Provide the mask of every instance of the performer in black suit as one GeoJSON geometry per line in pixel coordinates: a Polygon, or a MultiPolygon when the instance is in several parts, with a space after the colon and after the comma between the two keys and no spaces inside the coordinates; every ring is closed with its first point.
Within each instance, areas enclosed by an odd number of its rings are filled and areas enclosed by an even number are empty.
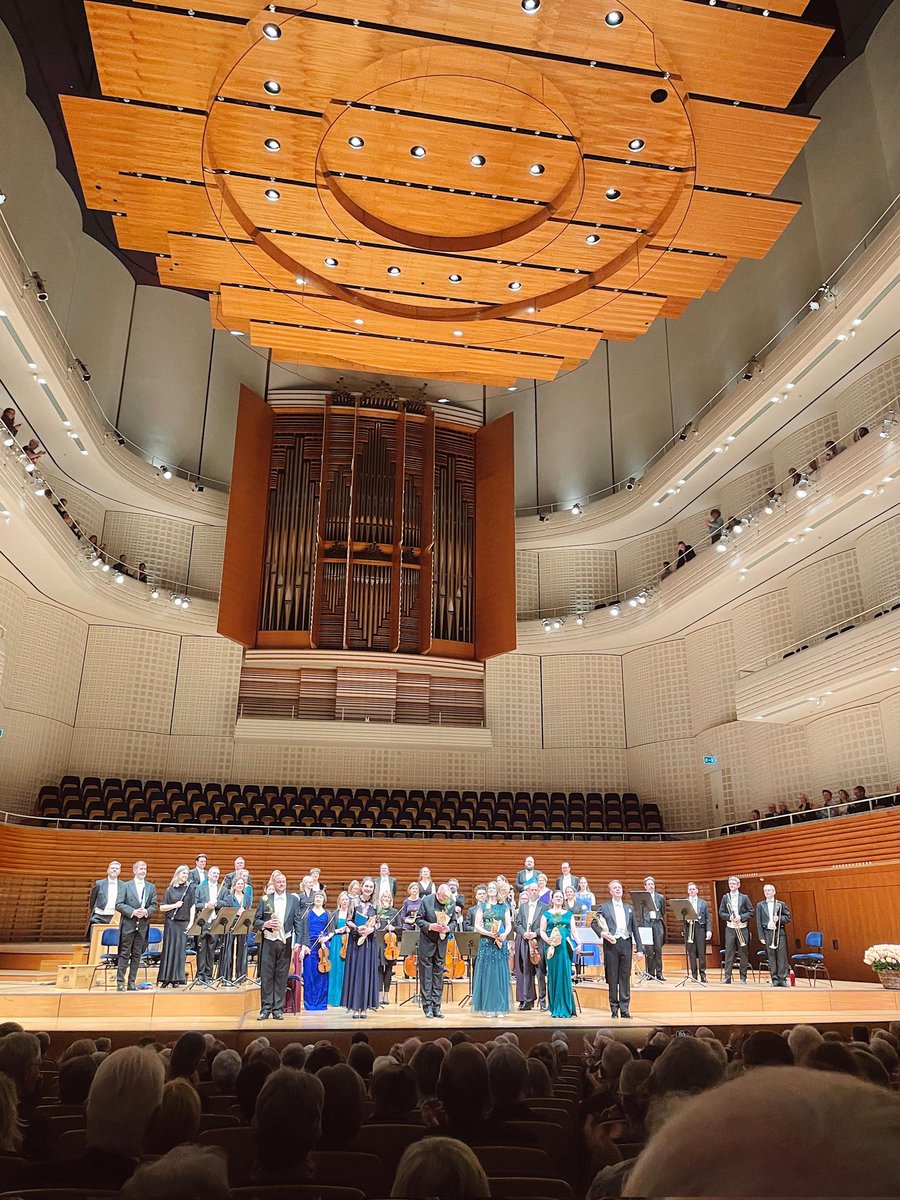
{"type": "Polygon", "coordinates": [[[666,902],[663,895],[656,891],[655,879],[648,875],[643,882],[643,887],[651,896],[654,907],[648,910],[644,915],[653,937],[652,945],[646,947],[646,972],[660,981],[665,981],[662,972],[662,950],[665,940],[665,917],[666,902]]]}
{"type": "Polygon", "coordinates": [[[518,1010],[532,1010],[538,998],[541,1012],[547,1011],[547,976],[546,945],[540,935],[541,918],[547,911],[547,906],[538,901],[539,884],[533,883],[528,886],[520,901],[515,922],[515,939],[514,960],[518,1010]],[[532,963],[532,948],[536,949],[538,962],[532,963]]]}
{"type": "Polygon", "coordinates": [[[556,878],[555,890],[561,890],[565,896],[566,888],[571,888],[577,892],[578,877],[572,875],[569,861],[563,861],[561,864],[561,874],[556,878]]]}
{"type": "Polygon", "coordinates": [[[535,859],[530,855],[525,857],[523,869],[518,870],[515,881],[517,890],[521,891],[533,882],[538,882],[538,873],[535,868],[535,859]]]}
{"type": "Polygon", "coordinates": [[[189,876],[189,881],[197,886],[205,882],[207,877],[207,854],[201,853],[195,857],[195,865],[191,870],[189,876]]]}
{"type": "Polygon", "coordinates": [[[217,953],[222,945],[222,936],[211,931],[217,912],[228,901],[230,893],[219,883],[220,867],[213,866],[208,869],[206,881],[198,886],[195,893],[195,904],[198,916],[202,911],[205,922],[205,928],[203,933],[197,937],[197,981],[211,987],[217,953]]]}
{"type": "Polygon", "coordinates": [[[259,970],[261,1005],[259,1019],[264,1020],[271,1016],[277,1020],[282,1020],[286,987],[289,970],[293,937],[299,934],[302,911],[296,895],[287,893],[285,875],[277,870],[271,875],[272,893],[263,896],[258,906],[254,920],[254,928],[261,932],[259,948],[259,970]]]}
{"type": "Polygon", "coordinates": [[[90,943],[92,927],[96,925],[110,925],[123,885],[120,880],[121,865],[116,859],[108,864],[106,876],[95,881],[91,890],[89,902],[89,920],[85,939],[86,943],[90,943]]]}
{"type": "Polygon", "coordinates": [[[756,920],[758,936],[766,949],[772,985],[776,987],[788,987],[788,962],[785,926],[791,922],[792,916],[786,904],[775,898],[776,889],[772,884],[766,884],[763,889],[765,898],[756,905],[756,920]]]}
{"type": "Polygon", "coordinates": [[[729,891],[722,898],[719,909],[719,917],[726,922],[726,932],[723,982],[729,985],[732,981],[732,973],[736,952],[738,957],[741,984],[747,984],[750,931],[748,923],[754,914],[753,906],[748,896],[740,891],[740,877],[733,876],[728,879],[729,891]]]}
{"type": "Polygon", "coordinates": [[[621,1017],[630,1019],[630,978],[633,952],[643,956],[643,950],[640,943],[633,907],[623,901],[623,888],[620,881],[614,880],[609,883],[610,900],[601,904],[590,927],[602,938],[604,957],[604,968],[609,991],[611,1014],[613,1018],[621,1017]]]}
{"type": "Polygon", "coordinates": [[[486,901],[487,897],[486,885],[478,885],[474,890],[475,903],[466,909],[462,927],[466,931],[472,932],[475,928],[475,917],[478,907],[486,901]]]}
{"type": "Polygon", "coordinates": [[[416,915],[416,924],[419,931],[418,957],[419,982],[424,1016],[442,1018],[441,1004],[444,979],[447,938],[455,933],[457,928],[456,908],[449,887],[445,884],[440,884],[435,894],[423,896],[416,915]]]}
{"type": "Polygon", "coordinates": [[[379,870],[379,874],[375,879],[375,896],[379,898],[386,890],[391,895],[392,902],[396,896],[397,888],[397,879],[390,874],[389,865],[386,863],[381,863],[379,870]]]}
{"type": "MultiPolygon", "coordinates": [[[[236,875],[240,872],[246,871],[245,859],[241,856],[237,856],[234,861],[234,869],[226,874],[222,881],[222,886],[226,893],[231,893],[236,875]]],[[[248,884],[253,884],[248,871],[246,876],[248,884]]]]}
{"type": "Polygon", "coordinates": [[[123,884],[116,907],[121,916],[119,935],[117,978],[117,991],[126,991],[126,972],[127,976],[127,990],[135,992],[137,972],[141,958],[146,949],[150,924],[150,915],[157,909],[157,895],[155,885],[146,879],[147,865],[142,859],[133,864],[134,878],[123,884]]]}
{"type": "Polygon", "coordinates": [[[706,943],[712,939],[712,930],[710,926],[710,912],[708,903],[699,896],[697,885],[691,881],[687,889],[687,896],[698,915],[698,921],[684,921],[684,936],[688,954],[691,976],[694,981],[698,981],[698,969],[700,982],[707,983],[706,966],[706,943]]]}

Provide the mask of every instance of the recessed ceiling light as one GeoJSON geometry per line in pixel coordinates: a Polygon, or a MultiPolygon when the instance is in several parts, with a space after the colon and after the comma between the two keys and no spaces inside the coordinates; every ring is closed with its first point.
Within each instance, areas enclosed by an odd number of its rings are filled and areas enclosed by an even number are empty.
{"type": "Polygon", "coordinates": [[[480,154],[471,155],[470,164],[474,167],[480,167],[486,164],[486,157],[480,154]]]}
{"type": "Polygon", "coordinates": [[[274,23],[266,23],[263,27],[263,33],[269,40],[276,40],[281,37],[282,32],[280,26],[274,23]]]}
{"type": "Polygon", "coordinates": [[[533,306],[529,306],[526,310],[527,313],[533,314],[535,311],[535,307],[533,306]]]}
{"type": "Polygon", "coordinates": [[[336,267],[340,261],[335,258],[329,256],[324,259],[324,262],[327,267],[332,268],[336,267]]]}
{"type": "Polygon", "coordinates": [[[357,135],[353,135],[347,140],[350,147],[355,149],[362,148],[365,144],[364,139],[357,135]]]}
{"type": "Polygon", "coordinates": [[[281,144],[279,140],[275,138],[265,138],[264,145],[268,152],[278,152],[281,148],[281,144]]]}
{"type": "Polygon", "coordinates": [[[531,14],[535,12],[540,8],[541,0],[521,0],[521,8],[527,13],[531,14]]]}
{"type": "Polygon", "coordinates": [[[419,145],[414,145],[410,150],[411,155],[416,158],[424,158],[427,152],[423,146],[419,145]]]}
{"type": "Polygon", "coordinates": [[[401,268],[395,265],[387,267],[387,273],[392,276],[398,276],[401,272],[401,268]]]}
{"type": "Polygon", "coordinates": [[[274,80],[266,80],[263,86],[266,92],[271,95],[276,95],[280,93],[281,89],[281,84],[274,80]]]}
{"type": "Polygon", "coordinates": [[[509,386],[507,389],[508,392],[515,392],[517,391],[517,387],[515,386],[509,386]]]}
{"type": "Polygon", "coordinates": [[[354,320],[354,324],[358,326],[363,326],[364,324],[364,320],[360,318],[355,318],[354,320]]]}
{"type": "Polygon", "coordinates": [[[462,276],[456,273],[449,275],[448,279],[452,283],[456,284],[462,282],[462,276]]]}
{"type": "Polygon", "coordinates": [[[543,165],[539,163],[533,163],[529,168],[530,174],[534,176],[539,176],[543,174],[545,169],[543,165]]]}
{"type": "Polygon", "coordinates": [[[449,402],[449,398],[445,397],[439,397],[437,401],[440,404],[446,404],[449,402]]]}
{"type": "Polygon", "coordinates": [[[267,188],[264,193],[267,200],[274,202],[280,200],[280,193],[277,189],[271,188],[267,188]]]}
{"type": "Polygon", "coordinates": [[[600,239],[599,235],[595,233],[586,236],[585,241],[587,244],[592,245],[599,243],[600,239]]]}
{"type": "Polygon", "coordinates": [[[456,337],[462,337],[463,335],[463,331],[461,330],[454,330],[453,332],[453,336],[456,337]]]}
{"type": "Polygon", "coordinates": [[[638,152],[644,149],[645,143],[643,139],[639,138],[634,138],[629,141],[628,147],[632,152],[638,152]]]}
{"type": "Polygon", "coordinates": [[[231,335],[237,337],[242,336],[243,331],[239,330],[230,330],[231,335]]]}
{"type": "Polygon", "coordinates": [[[307,282],[305,278],[299,276],[295,278],[295,282],[297,285],[304,286],[307,282]]]}
{"type": "Polygon", "coordinates": [[[612,187],[606,189],[605,195],[608,201],[616,201],[621,197],[621,193],[619,189],[612,187]]]}
{"type": "Polygon", "coordinates": [[[520,281],[513,281],[508,284],[509,290],[514,291],[520,290],[522,285],[520,281]]]}
{"type": "Polygon", "coordinates": [[[606,24],[610,27],[616,27],[622,24],[624,19],[623,13],[618,10],[611,10],[606,14],[604,19],[606,24]]]}

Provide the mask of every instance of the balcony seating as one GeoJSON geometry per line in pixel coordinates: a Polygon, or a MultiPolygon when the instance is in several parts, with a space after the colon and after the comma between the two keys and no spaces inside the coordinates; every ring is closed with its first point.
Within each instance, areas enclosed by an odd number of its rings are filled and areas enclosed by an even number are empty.
{"type": "Polygon", "coordinates": [[[272,835],[307,830],[329,836],[364,836],[367,829],[402,837],[411,829],[435,830],[451,837],[479,836],[495,839],[530,832],[552,839],[600,837],[609,841],[624,833],[658,840],[665,830],[657,805],[641,803],[635,793],[538,791],[410,790],[293,786],[183,783],[177,781],[105,779],[67,776],[57,785],[45,785],[39,790],[37,815],[86,827],[90,822],[105,821],[137,829],[149,823],[175,834],[197,824],[226,826],[237,831],[266,827],[272,835]]]}

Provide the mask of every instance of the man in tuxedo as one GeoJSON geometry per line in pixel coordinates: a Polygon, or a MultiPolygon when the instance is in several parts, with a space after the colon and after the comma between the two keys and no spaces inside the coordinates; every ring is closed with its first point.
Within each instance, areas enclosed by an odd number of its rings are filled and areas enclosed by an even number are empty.
{"type": "Polygon", "coordinates": [[[736,953],[739,960],[740,979],[742,984],[747,984],[750,931],[748,923],[754,914],[753,906],[748,896],[740,891],[741,878],[733,876],[728,879],[729,890],[722,898],[719,909],[719,917],[726,922],[725,948],[723,982],[731,985],[734,961],[736,953]]]}
{"type": "Polygon", "coordinates": [[[787,941],[784,927],[791,922],[792,916],[786,904],[776,898],[776,888],[772,885],[767,883],[764,887],[764,899],[756,905],[756,922],[759,939],[764,944],[767,954],[771,982],[774,987],[788,987],[788,968],[787,941]]]}
{"type": "Polygon", "coordinates": [[[119,934],[117,975],[117,989],[120,993],[126,990],[126,972],[127,976],[127,990],[135,992],[137,972],[141,958],[146,949],[150,924],[150,915],[157,909],[157,895],[155,885],[146,879],[147,865],[142,859],[133,864],[133,878],[125,883],[120,890],[116,908],[121,915],[119,934]]]}
{"type": "MultiPolygon", "coordinates": [[[[234,861],[234,869],[226,874],[222,882],[222,887],[226,893],[231,893],[233,883],[236,876],[240,871],[246,871],[245,860],[242,856],[237,856],[234,861]]],[[[251,884],[249,872],[247,872],[247,883],[251,884]]]]}
{"type": "Polygon", "coordinates": [[[436,893],[423,897],[416,915],[416,924],[419,931],[418,956],[419,981],[423,1015],[428,1018],[442,1018],[441,1004],[444,979],[447,938],[455,933],[457,928],[457,912],[448,884],[440,884],[436,893]],[[446,916],[446,924],[437,920],[437,912],[443,912],[446,916]]]}
{"type": "Polygon", "coordinates": [[[480,885],[475,888],[475,903],[466,910],[463,926],[464,931],[474,931],[475,927],[475,915],[479,906],[485,902],[487,898],[486,885],[480,885]]]}
{"type": "Polygon", "coordinates": [[[524,867],[517,872],[516,879],[516,887],[518,891],[522,891],[533,882],[538,882],[538,874],[535,868],[535,859],[530,855],[524,859],[524,867]]]}
{"type": "Polygon", "coordinates": [[[561,864],[561,874],[557,877],[555,889],[561,891],[566,895],[566,889],[570,887],[577,892],[577,878],[572,875],[569,862],[563,861],[561,864]]]}
{"type": "Polygon", "coordinates": [[[229,900],[229,890],[219,883],[220,869],[216,866],[211,866],[208,871],[206,881],[197,888],[195,895],[195,906],[198,914],[203,913],[205,924],[205,930],[197,939],[197,982],[211,987],[217,952],[221,946],[222,936],[211,933],[211,928],[218,910],[229,900]]]}
{"type": "Polygon", "coordinates": [[[207,855],[202,853],[196,856],[195,861],[195,865],[191,870],[189,874],[189,882],[194,883],[197,887],[206,881],[207,875],[207,855]]]}
{"type": "Polygon", "coordinates": [[[547,992],[545,944],[540,937],[541,918],[548,908],[538,900],[539,884],[533,883],[528,886],[520,902],[515,921],[515,944],[514,955],[516,986],[516,995],[519,1010],[532,1010],[538,997],[541,1012],[547,1011],[547,992]],[[530,948],[536,946],[539,953],[538,964],[531,963],[530,948]]]}
{"type": "Polygon", "coordinates": [[[273,892],[260,900],[254,919],[254,928],[262,932],[259,947],[259,972],[261,1003],[259,1020],[266,1020],[270,1015],[276,1020],[282,1020],[287,979],[289,971],[293,938],[299,935],[302,912],[298,897],[286,891],[287,882],[283,872],[275,871],[272,876],[273,892]]]}
{"type": "Polygon", "coordinates": [[[650,896],[651,907],[642,915],[650,929],[652,934],[652,943],[646,949],[646,973],[660,981],[665,981],[662,972],[662,948],[665,941],[665,922],[664,918],[666,903],[664,896],[656,891],[656,885],[653,876],[647,876],[643,882],[644,889],[650,896]]]}
{"type": "Polygon", "coordinates": [[[375,880],[375,897],[379,897],[386,891],[390,893],[392,900],[396,897],[397,879],[390,874],[389,865],[385,863],[380,864],[378,877],[375,880]]]}
{"type": "Polygon", "coordinates": [[[614,880],[609,883],[610,900],[600,904],[590,927],[602,939],[605,973],[609,991],[610,1008],[612,1017],[630,1019],[630,978],[633,953],[643,954],[632,904],[623,903],[623,888],[620,881],[614,880]]]}
{"type": "Polygon", "coordinates": [[[96,925],[109,925],[115,912],[122,886],[120,879],[121,865],[116,859],[108,864],[106,876],[95,881],[91,890],[89,902],[89,920],[85,939],[86,943],[90,943],[92,927],[96,925]]]}
{"type": "Polygon", "coordinates": [[[696,982],[699,974],[699,982],[707,983],[706,966],[706,943],[712,939],[709,904],[699,896],[697,885],[691,881],[687,889],[687,897],[697,913],[698,920],[692,922],[684,921],[684,936],[692,979],[696,982]]]}

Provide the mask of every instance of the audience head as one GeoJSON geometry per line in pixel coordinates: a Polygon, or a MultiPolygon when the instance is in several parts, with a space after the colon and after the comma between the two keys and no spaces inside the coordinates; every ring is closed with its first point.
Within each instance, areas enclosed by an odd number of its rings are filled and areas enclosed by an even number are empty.
{"type": "Polygon", "coordinates": [[[416,1077],[419,1102],[435,1097],[438,1079],[445,1054],[444,1050],[435,1042],[425,1042],[417,1049],[410,1062],[411,1067],[416,1077]]]}
{"type": "Polygon", "coordinates": [[[299,1070],[304,1068],[310,1051],[306,1046],[298,1042],[292,1042],[285,1046],[281,1053],[281,1065],[287,1067],[291,1067],[299,1070]]]}
{"type": "Polygon", "coordinates": [[[343,1062],[342,1056],[338,1048],[328,1041],[321,1041],[314,1046],[307,1056],[304,1069],[311,1073],[316,1074],[324,1067],[337,1065],[343,1062]]]}
{"type": "Polygon", "coordinates": [[[183,1143],[195,1141],[199,1133],[201,1117],[201,1104],[199,1094],[187,1077],[177,1077],[166,1083],[163,1090],[162,1103],[150,1119],[147,1132],[145,1147],[147,1153],[161,1155],[183,1143]]]}
{"type": "Polygon", "coordinates": [[[724,1078],[725,1056],[717,1053],[709,1041],[692,1037],[678,1037],[670,1040],[655,1063],[651,1080],[651,1090],[654,1097],[660,1097],[673,1092],[696,1092],[715,1087],[724,1078]]]}
{"type": "Polygon", "coordinates": [[[259,1092],[252,1123],[263,1140],[264,1149],[260,1154],[275,1165],[298,1165],[304,1162],[320,1138],[324,1100],[324,1088],[318,1077],[307,1071],[297,1071],[291,1068],[281,1068],[270,1074],[259,1092]]]}
{"type": "Polygon", "coordinates": [[[229,1188],[226,1159],[218,1148],[193,1145],[179,1145],[155,1161],[143,1163],[124,1185],[120,1193],[122,1200],[158,1200],[162,1196],[168,1200],[219,1200],[228,1194],[229,1188]]]}
{"type": "Polygon", "coordinates": [[[375,1056],[370,1046],[362,1041],[351,1045],[347,1060],[347,1065],[357,1072],[362,1079],[368,1079],[371,1075],[375,1056]]]}
{"type": "Polygon", "coordinates": [[[473,1121],[485,1115],[490,1103],[490,1093],[487,1061],[481,1050],[471,1043],[464,1043],[452,1047],[443,1061],[438,1081],[437,1094],[451,1120],[473,1121]]]}
{"type": "Polygon", "coordinates": [[[628,1178],[628,1194],[636,1196],[881,1196],[897,1194],[900,1183],[900,1098],[858,1080],[837,1076],[827,1078],[802,1068],[760,1068],[681,1104],[651,1139],[628,1178]],[[702,1169],[697,1169],[696,1132],[699,1128],[712,1152],[703,1156],[702,1169]],[[764,1113],[764,1146],[760,1141],[760,1124],[735,1118],[735,1114],[764,1113]]]}
{"type": "Polygon", "coordinates": [[[206,1053],[206,1044],[204,1035],[197,1031],[187,1031],[179,1037],[173,1048],[168,1067],[167,1076],[169,1080],[181,1077],[191,1078],[197,1075],[202,1061],[206,1053]]]}
{"type": "Polygon", "coordinates": [[[33,1034],[22,1031],[8,1033],[0,1042],[0,1071],[12,1079],[20,1099],[31,1094],[39,1082],[40,1076],[40,1044],[33,1034]]]}
{"type": "Polygon", "coordinates": [[[370,1090],[376,1119],[387,1122],[403,1122],[418,1102],[418,1088],[416,1075],[412,1067],[389,1059],[386,1064],[374,1070],[370,1090]]]}
{"type": "Polygon", "coordinates": [[[67,1060],[60,1065],[58,1077],[58,1099],[61,1104],[74,1105],[82,1105],[86,1102],[92,1082],[98,1066],[90,1055],[85,1054],[67,1060]]]}
{"type": "Polygon", "coordinates": [[[550,1043],[546,1042],[540,1042],[533,1046],[529,1051],[528,1058],[538,1058],[545,1066],[549,1074],[551,1081],[555,1080],[558,1073],[558,1061],[550,1043]]]}
{"type": "Polygon", "coordinates": [[[815,1027],[805,1024],[800,1024],[795,1026],[788,1032],[787,1041],[797,1065],[805,1065],[805,1059],[809,1053],[823,1042],[822,1034],[815,1027]]]}
{"type": "Polygon", "coordinates": [[[237,1102],[246,1121],[251,1121],[254,1115],[256,1103],[261,1090],[268,1078],[273,1072],[274,1068],[269,1062],[255,1055],[243,1065],[236,1079],[234,1087],[237,1102]]]}
{"type": "Polygon", "coordinates": [[[18,1097],[16,1088],[12,1079],[4,1073],[0,1073],[0,1153],[12,1154],[20,1148],[21,1142],[21,1137],[18,1120],[18,1097]]]}
{"type": "Polygon", "coordinates": [[[526,1064],[528,1075],[528,1096],[532,1098],[550,1098],[553,1094],[553,1090],[551,1078],[545,1062],[541,1059],[529,1055],[526,1060],[526,1064]]]}
{"type": "Polygon", "coordinates": [[[861,1071],[849,1047],[844,1043],[823,1040],[822,1044],[814,1048],[806,1055],[803,1065],[808,1068],[820,1071],[858,1076],[861,1071]]]}
{"type": "Polygon", "coordinates": [[[490,1189],[485,1172],[472,1150],[462,1142],[452,1138],[431,1137],[412,1144],[405,1151],[398,1166],[391,1195],[409,1200],[476,1200],[490,1196],[490,1189]]]}
{"type": "Polygon", "coordinates": [[[487,1061],[490,1092],[492,1105],[495,1109],[522,1102],[528,1093],[528,1069],[526,1057],[518,1047],[507,1042],[499,1042],[489,1055],[487,1061]]]}
{"type": "Polygon", "coordinates": [[[741,1058],[746,1069],[750,1069],[771,1066],[794,1066],[794,1057],[792,1049],[786,1040],[775,1032],[763,1030],[751,1033],[742,1045],[741,1058]]]}
{"type": "Polygon", "coordinates": [[[323,1066],[317,1075],[324,1089],[324,1097],[322,1111],[322,1145],[339,1148],[350,1142],[357,1134],[363,1122],[366,1094],[365,1087],[361,1078],[351,1067],[343,1062],[332,1066],[323,1066]]]}
{"type": "Polygon", "coordinates": [[[138,1157],[143,1152],[147,1128],[153,1115],[162,1102],[164,1082],[164,1068],[159,1056],[154,1050],[131,1046],[114,1051],[98,1066],[86,1103],[86,1143],[88,1147],[126,1157],[138,1157]]]}
{"type": "Polygon", "coordinates": [[[80,1038],[71,1043],[63,1052],[60,1057],[60,1065],[72,1058],[93,1054],[97,1048],[96,1041],[86,1038],[80,1038]]]}
{"type": "Polygon", "coordinates": [[[233,1095],[237,1078],[242,1066],[241,1058],[238,1052],[232,1049],[220,1050],[212,1061],[210,1072],[212,1081],[220,1093],[233,1095]]]}
{"type": "Polygon", "coordinates": [[[603,1048],[600,1061],[600,1074],[610,1087],[617,1088],[620,1074],[626,1063],[633,1061],[633,1057],[630,1048],[624,1042],[612,1041],[603,1048]]]}

